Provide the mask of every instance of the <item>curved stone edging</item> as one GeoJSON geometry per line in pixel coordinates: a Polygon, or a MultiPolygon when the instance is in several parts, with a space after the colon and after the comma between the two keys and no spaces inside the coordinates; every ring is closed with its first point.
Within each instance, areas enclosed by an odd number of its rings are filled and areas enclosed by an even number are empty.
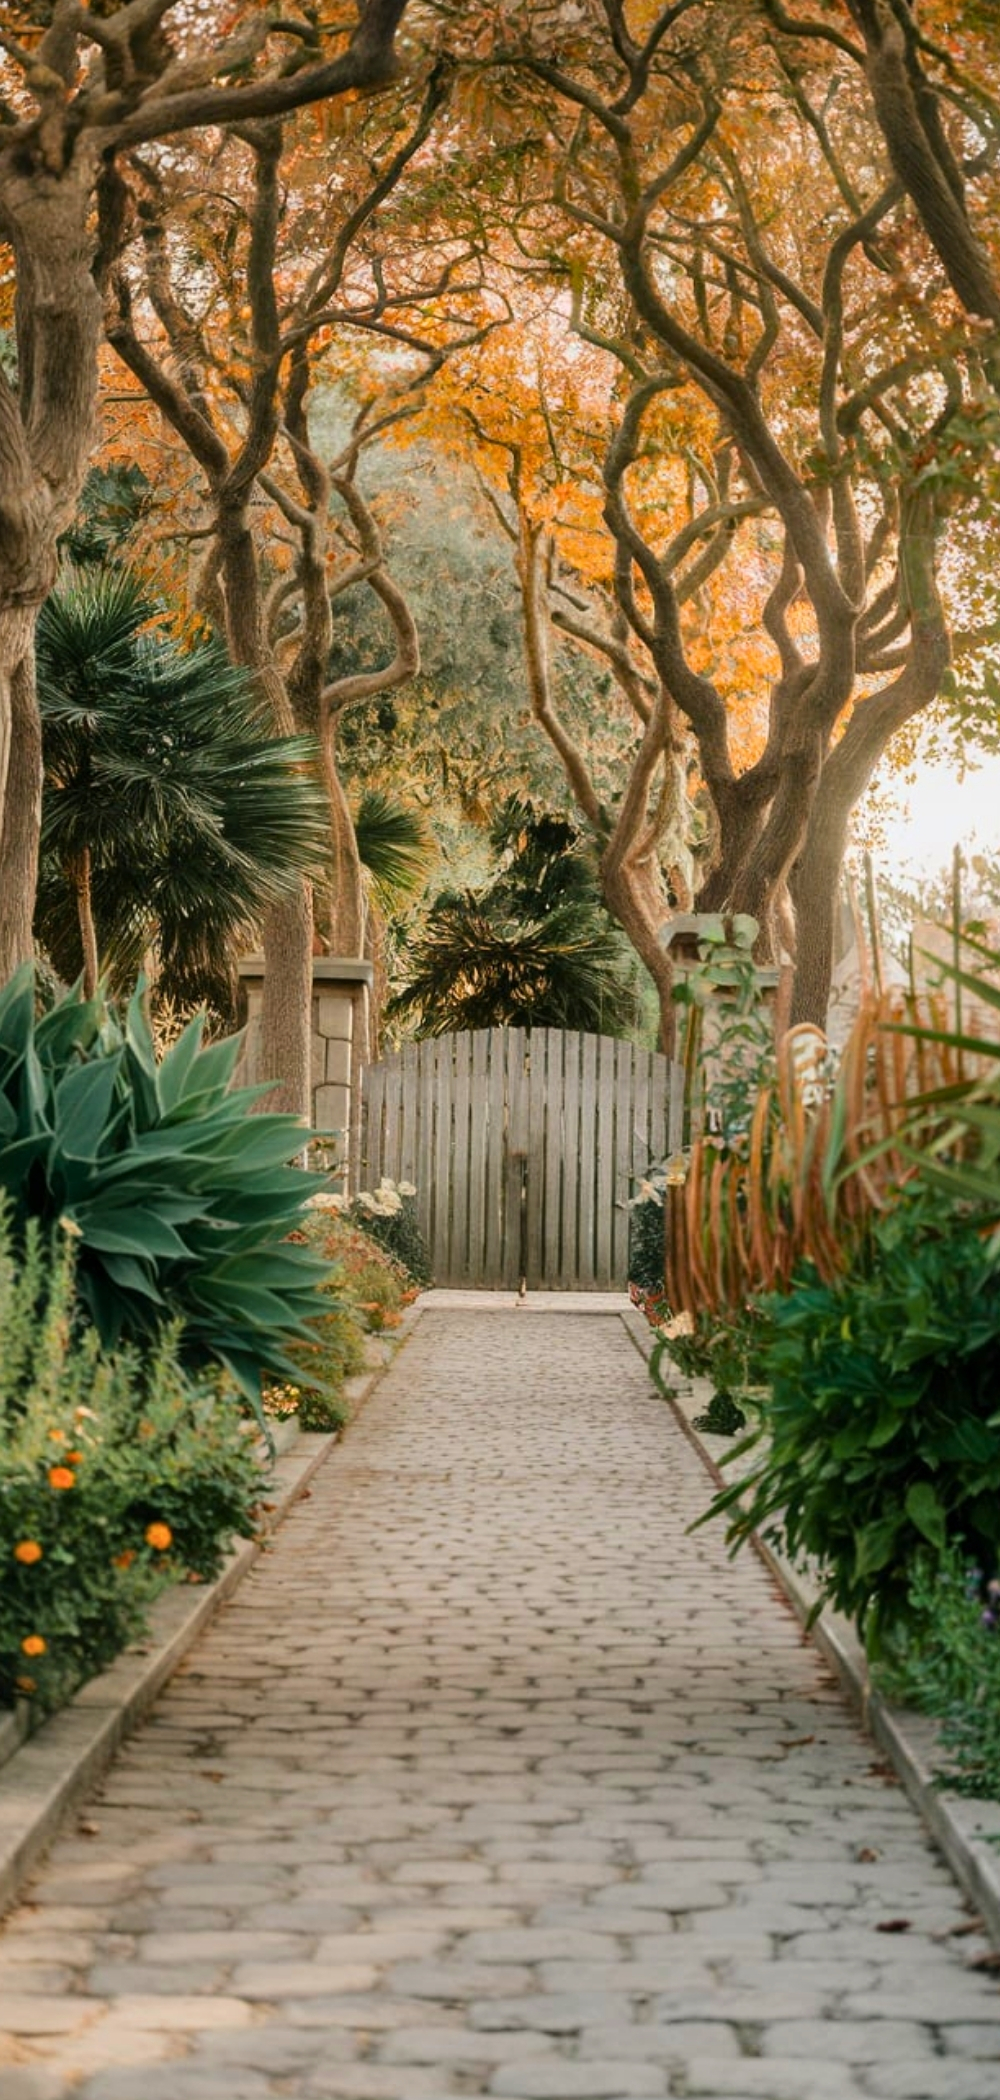
{"type": "MultiPolygon", "coordinates": [[[[211,1618],[252,1568],[270,1536],[305,1491],[318,1468],[326,1461],[343,1432],[298,1434],[286,1449],[279,1429],[271,1508],[263,1535],[234,1547],[215,1582],[195,1589],[181,1584],[159,1597],[151,1610],[149,1631],[142,1643],[125,1650],[108,1669],[88,1681],[67,1704],[29,1735],[15,1714],[5,1728],[9,1754],[0,1765],[0,1915],[13,1904],[26,1879],[48,1848],[64,1820],[104,1772],[121,1742],[132,1732],[211,1618]]],[[[372,1337],[374,1364],[344,1386],[352,1420],[380,1380],[399,1345],[405,1341],[422,1310],[418,1300],[390,1336],[372,1337]]]]}
{"type": "MultiPolygon", "coordinates": [[[[996,1945],[1000,1949],[1000,1803],[972,1801],[938,1787],[932,1775],[937,1733],[933,1722],[917,1712],[893,1706],[871,1686],[866,1655],[852,1625],[839,1614],[827,1611],[811,1626],[809,1635],[830,1663],[867,1731],[888,1757],[908,1795],[996,1945]]],[[[716,1483],[726,1483],[719,1462],[730,1440],[704,1435],[694,1428],[690,1415],[705,1406],[713,1393],[709,1381],[689,1381],[678,1375],[676,1399],[669,1403],[679,1423],[716,1483]]],[[[754,1537],[756,1550],[781,1586],[803,1624],[817,1601],[817,1592],[789,1563],[760,1537],[754,1537]]],[[[649,1358],[655,1337],[641,1314],[630,1311],[622,1319],[641,1354],[649,1358]]]]}

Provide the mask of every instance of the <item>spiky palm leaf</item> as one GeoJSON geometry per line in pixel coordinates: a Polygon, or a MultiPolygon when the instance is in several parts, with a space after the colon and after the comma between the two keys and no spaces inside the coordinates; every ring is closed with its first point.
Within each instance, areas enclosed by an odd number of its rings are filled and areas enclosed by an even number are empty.
{"type": "Polygon", "coordinates": [[[380,909],[387,916],[420,893],[437,857],[437,846],[426,818],[420,810],[405,805],[383,790],[369,788],[361,795],[354,819],[358,851],[380,909]]]}
{"type": "Polygon", "coordinates": [[[621,973],[623,952],[615,934],[597,924],[592,906],[573,903],[559,907],[543,919],[529,922],[496,916],[470,892],[439,905],[412,950],[410,982],[391,1004],[390,1012],[415,1019],[418,1033],[426,1035],[505,1024],[547,1026],[620,1035],[635,1026],[636,1001],[621,973]]]}
{"type": "Polygon", "coordinates": [[[216,640],[183,647],[167,630],[139,580],[125,569],[71,582],[48,600],[39,621],[38,676],[46,771],[43,819],[43,868],[36,925],[42,942],[65,975],[77,973],[79,949],[67,873],[86,848],[92,865],[92,895],[102,957],[114,978],[129,978],[144,950],[156,940],[164,991],[180,999],[205,992],[237,937],[246,937],[264,909],[320,864],[327,835],[326,803],[313,771],[315,751],[309,738],[275,739],[244,671],[233,666],[216,640]]]}

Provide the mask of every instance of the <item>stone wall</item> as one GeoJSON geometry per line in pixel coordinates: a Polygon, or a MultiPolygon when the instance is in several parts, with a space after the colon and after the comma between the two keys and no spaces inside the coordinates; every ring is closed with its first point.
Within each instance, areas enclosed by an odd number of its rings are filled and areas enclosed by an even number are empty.
{"type": "MultiPolygon", "coordinates": [[[[352,1126],[358,1114],[357,1079],[360,1052],[367,1041],[369,997],[373,978],[372,964],[359,959],[319,956],[313,960],[311,1063],[312,1069],[312,1120],[315,1131],[330,1138],[337,1162],[343,1162],[342,1181],[346,1180],[352,1126]]],[[[260,1062],[260,1026],[263,991],[263,959],[259,955],[242,959],[238,968],[248,1001],[246,1042],[238,1076],[242,1083],[253,1083],[262,1076],[260,1062]]]]}

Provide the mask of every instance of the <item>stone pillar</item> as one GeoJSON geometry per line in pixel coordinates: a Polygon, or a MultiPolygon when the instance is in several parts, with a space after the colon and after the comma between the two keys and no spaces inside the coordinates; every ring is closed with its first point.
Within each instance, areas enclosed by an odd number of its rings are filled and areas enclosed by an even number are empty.
{"type": "MultiPolygon", "coordinates": [[[[357,1046],[367,1044],[368,1003],[374,975],[372,964],[366,960],[319,955],[313,958],[311,1061],[312,1122],[317,1133],[330,1139],[341,1187],[346,1185],[352,1133],[361,1111],[354,1079],[357,1046]]],[[[242,1083],[253,1084],[260,1076],[260,1020],[263,990],[263,957],[253,956],[240,960],[239,973],[247,996],[247,1034],[238,1076],[242,1083]]]]}

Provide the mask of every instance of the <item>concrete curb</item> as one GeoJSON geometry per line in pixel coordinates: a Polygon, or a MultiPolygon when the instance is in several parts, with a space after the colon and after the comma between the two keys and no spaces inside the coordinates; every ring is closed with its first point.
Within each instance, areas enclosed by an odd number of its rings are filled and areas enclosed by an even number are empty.
{"type": "MultiPolygon", "coordinates": [[[[150,1613],[148,1634],[142,1642],[124,1651],[107,1670],[89,1680],[66,1706],[28,1735],[23,1714],[11,1715],[4,1724],[0,1755],[6,1742],[8,1753],[0,1768],[0,1916],[15,1901],[26,1878],[47,1851],[63,1822],[106,1770],[119,1745],[132,1733],[193,1643],[257,1561],[271,1537],[350,1426],[343,1432],[302,1434],[294,1424],[276,1424],[277,1457],[269,1497],[273,1503],[263,1535],[234,1547],[216,1581],[203,1587],[179,1585],[158,1598],[150,1613]]],[[[398,1347],[405,1341],[421,1311],[419,1302],[410,1307],[392,1336],[370,1336],[372,1367],[348,1382],[344,1394],[353,1420],[380,1381],[398,1347]]]]}
{"type": "MultiPolygon", "coordinates": [[[[809,1630],[809,1636],[830,1664],[868,1733],[886,1754],[906,1792],[996,1946],[1000,1949],[1000,1803],[976,1802],[948,1792],[936,1784],[932,1773],[937,1753],[937,1733],[934,1723],[921,1713],[892,1706],[870,1683],[867,1658],[852,1624],[837,1613],[825,1611],[809,1630]]],[[[725,1484],[733,1477],[722,1473],[720,1463],[732,1441],[695,1430],[691,1417],[706,1407],[713,1390],[708,1380],[689,1381],[677,1373],[675,1399],[669,1403],[677,1421],[716,1483],[725,1484]]],[[[762,1538],[753,1540],[758,1554],[781,1587],[803,1625],[817,1600],[817,1590],[762,1538]]],[[[630,1308],[622,1320],[638,1350],[649,1360],[655,1337],[642,1315],[630,1308]]]]}

